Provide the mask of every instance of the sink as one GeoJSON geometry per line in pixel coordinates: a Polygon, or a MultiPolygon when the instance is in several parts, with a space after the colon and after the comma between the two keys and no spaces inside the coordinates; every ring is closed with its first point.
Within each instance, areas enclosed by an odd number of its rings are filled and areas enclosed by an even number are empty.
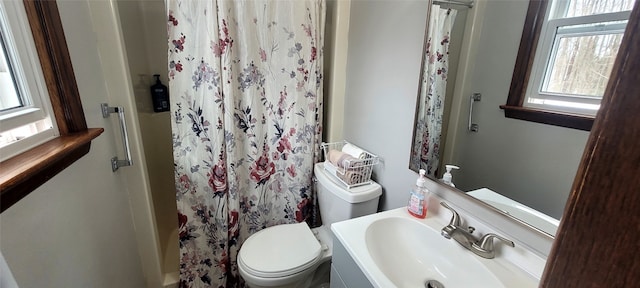
{"type": "Polygon", "coordinates": [[[392,217],[380,219],[371,223],[365,233],[365,240],[368,251],[375,264],[386,277],[397,287],[424,287],[425,281],[436,280],[446,287],[476,287],[481,282],[483,287],[505,287],[479,260],[476,256],[453,241],[449,241],[441,236],[439,230],[435,230],[415,220],[407,218],[392,217]]]}
{"type": "MultiPolygon", "coordinates": [[[[378,288],[407,287],[425,287],[425,281],[435,280],[445,288],[472,287],[508,287],[529,288],[538,287],[539,277],[544,266],[544,259],[537,257],[520,245],[503,250],[493,259],[484,259],[474,254],[454,241],[446,239],[440,235],[440,231],[448,222],[450,214],[440,213],[436,209],[423,220],[410,216],[404,207],[331,224],[331,230],[338,241],[372,287],[378,288]],[[525,266],[516,266],[513,261],[525,266]],[[528,264],[523,264],[525,257],[528,264]]],[[[334,258],[345,257],[334,254],[334,258]]],[[[366,287],[361,285],[351,287],[366,287]]]]}
{"type": "Polygon", "coordinates": [[[553,218],[545,214],[493,191],[487,188],[482,188],[467,192],[467,194],[488,204],[494,207],[539,229],[551,235],[555,235],[559,225],[559,220],[553,218]]]}

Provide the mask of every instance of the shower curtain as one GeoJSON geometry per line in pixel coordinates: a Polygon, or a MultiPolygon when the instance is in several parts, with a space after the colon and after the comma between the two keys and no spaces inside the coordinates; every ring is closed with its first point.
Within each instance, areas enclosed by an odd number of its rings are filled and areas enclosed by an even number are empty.
{"type": "Polygon", "coordinates": [[[312,189],[313,164],[319,160],[322,116],[322,57],[325,10],[324,0],[241,1],[219,0],[169,0],[168,30],[171,113],[180,245],[180,287],[237,287],[243,285],[238,274],[236,259],[241,244],[253,233],[273,225],[306,221],[311,217],[314,200],[312,189]]]}
{"type": "Polygon", "coordinates": [[[420,163],[412,163],[412,167],[426,170],[428,175],[435,175],[439,166],[440,154],[441,133],[443,122],[443,115],[446,92],[449,59],[449,39],[457,11],[452,9],[442,9],[434,5],[431,10],[430,21],[423,62],[422,80],[420,84],[416,128],[411,159],[420,163]]]}

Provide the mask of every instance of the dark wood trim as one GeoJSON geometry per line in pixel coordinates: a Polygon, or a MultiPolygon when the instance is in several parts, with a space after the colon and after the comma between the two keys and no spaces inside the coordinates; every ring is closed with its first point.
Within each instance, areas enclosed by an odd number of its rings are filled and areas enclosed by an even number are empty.
{"type": "Polygon", "coordinates": [[[564,114],[552,111],[540,110],[527,107],[502,105],[499,107],[505,111],[505,117],[552,125],[582,130],[586,131],[590,131],[592,127],[594,119],[592,117],[575,114],[564,114]]]}
{"type": "Polygon", "coordinates": [[[83,131],[87,129],[86,123],[69,53],[56,1],[43,1],[25,0],[24,4],[38,54],[59,130],[61,135],[83,131]]]}
{"type": "Polygon", "coordinates": [[[640,3],[636,1],[605,94],[584,152],[560,226],[540,284],[541,287],[637,287],[640,282],[640,251],[638,243],[640,236],[640,165],[640,98],[640,23],[640,3]]]}
{"type": "Polygon", "coordinates": [[[531,73],[548,3],[548,0],[531,0],[529,4],[515,66],[506,105],[499,106],[505,111],[505,117],[576,129],[590,131],[593,123],[593,117],[554,112],[533,108],[523,107],[527,88],[531,73]]]}
{"type": "Polygon", "coordinates": [[[38,54],[57,125],[61,136],[0,163],[0,203],[2,212],[37,188],[84,155],[89,152],[91,140],[97,137],[103,132],[102,128],[88,130],[73,69],[56,1],[52,0],[25,0],[23,1],[38,54]]]}
{"type": "Polygon", "coordinates": [[[537,46],[542,27],[548,0],[531,0],[529,4],[523,30],[513,75],[507,101],[506,106],[522,106],[535,56],[537,46]]]}
{"type": "Polygon", "coordinates": [[[5,210],[14,204],[70,165],[81,157],[89,152],[91,141],[102,133],[105,130],[101,128],[93,128],[85,131],[58,137],[17,156],[3,162],[0,166],[0,200],[1,212],[5,210]]]}

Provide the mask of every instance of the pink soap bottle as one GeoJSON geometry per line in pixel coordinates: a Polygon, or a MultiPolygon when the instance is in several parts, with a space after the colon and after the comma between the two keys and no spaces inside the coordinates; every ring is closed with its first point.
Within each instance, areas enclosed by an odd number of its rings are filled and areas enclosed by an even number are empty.
{"type": "Polygon", "coordinates": [[[409,200],[407,207],[408,212],[415,217],[422,219],[426,217],[427,211],[427,197],[428,191],[425,186],[426,180],[425,176],[426,172],[424,169],[420,169],[419,173],[420,175],[416,182],[416,186],[411,190],[409,200]]]}

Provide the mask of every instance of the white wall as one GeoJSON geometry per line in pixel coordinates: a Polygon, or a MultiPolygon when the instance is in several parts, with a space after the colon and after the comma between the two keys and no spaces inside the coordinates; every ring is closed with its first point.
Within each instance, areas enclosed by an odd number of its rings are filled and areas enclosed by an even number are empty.
{"type": "Polygon", "coordinates": [[[340,0],[327,0],[327,8],[324,50],[324,91],[323,95],[324,99],[323,132],[323,141],[331,143],[343,140],[344,105],[345,101],[346,75],[349,31],[350,11],[350,1],[340,0]]]}
{"type": "Polygon", "coordinates": [[[454,182],[458,188],[467,191],[487,187],[508,197],[556,218],[561,218],[589,132],[507,118],[498,106],[505,104],[511,81],[528,3],[524,0],[513,1],[487,0],[475,7],[478,19],[474,33],[477,40],[471,49],[475,55],[471,56],[470,64],[465,76],[468,82],[458,97],[464,97],[460,111],[464,114],[458,128],[455,151],[460,152],[453,156],[452,162],[461,167],[460,173],[454,172],[454,182]],[[474,103],[474,122],[480,125],[479,133],[467,133],[466,114],[468,110],[468,97],[474,92],[482,92],[482,101],[474,103]]]}
{"type": "Polygon", "coordinates": [[[344,138],[380,156],[383,162],[374,171],[374,179],[383,186],[384,191],[380,206],[382,211],[406,205],[409,190],[415,183],[417,174],[408,169],[420,67],[427,12],[427,1],[369,1],[357,0],[351,2],[348,47],[346,95],[344,113],[344,138]]]}
{"type": "Polygon", "coordinates": [[[116,152],[113,130],[110,119],[102,119],[98,103],[108,102],[108,95],[102,71],[89,11],[86,2],[76,1],[71,2],[61,1],[59,8],[85,113],[89,127],[105,127],[105,133],[93,141],[89,153],[0,215],[0,248],[20,287],[144,287],[145,283],[135,236],[128,191],[118,173],[112,173],[109,160],[116,152]]]}
{"type": "Polygon", "coordinates": [[[168,86],[167,51],[168,47],[166,29],[166,14],[163,0],[149,0],[145,1],[116,1],[124,39],[128,62],[128,72],[132,81],[133,91],[136,104],[136,115],[139,121],[155,213],[164,273],[177,272],[179,263],[177,230],[178,226],[175,192],[170,116],[170,112],[153,112],[150,90],[150,86],[154,83],[152,75],[159,74],[163,83],[168,86]]]}

